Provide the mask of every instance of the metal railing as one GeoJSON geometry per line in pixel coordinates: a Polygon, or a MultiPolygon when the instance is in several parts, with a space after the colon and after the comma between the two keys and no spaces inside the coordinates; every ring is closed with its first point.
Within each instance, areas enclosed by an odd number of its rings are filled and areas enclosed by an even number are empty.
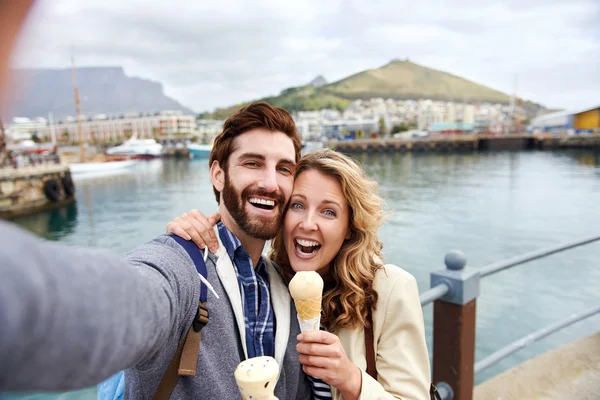
{"type": "Polygon", "coordinates": [[[474,375],[521,349],[572,324],[600,313],[600,304],[552,324],[513,342],[476,363],[474,359],[476,314],[475,303],[479,293],[481,278],[488,276],[507,269],[516,266],[573,248],[600,241],[600,234],[564,243],[535,251],[478,268],[465,268],[467,258],[460,251],[452,251],[446,254],[445,259],[446,269],[431,274],[431,289],[420,293],[420,303],[424,306],[434,302],[434,333],[433,378],[443,400],[471,400],[473,395],[474,375]]]}
{"type": "Polygon", "coordinates": [[[476,374],[523,348],[532,344],[539,340],[575,323],[592,316],[600,312],[600,305],[598,305],[582,312],[574,314],[562,320],[541,329],[520,339],[497,351],[475,364],[474,369],[474,373],[476,374]]]}
{"type": "Polygon", "coordinates": [[[420,302],[422,306],[428,305],[434,301],[439,299],[446,295],[450,291],[450,287],[446,284],[442,283],[420,294],[420,302]]]}

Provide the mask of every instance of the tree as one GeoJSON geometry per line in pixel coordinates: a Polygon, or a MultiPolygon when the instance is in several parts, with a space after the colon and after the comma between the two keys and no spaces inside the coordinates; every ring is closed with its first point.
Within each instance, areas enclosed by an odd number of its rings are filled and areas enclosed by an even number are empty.
{"type": "Polygon", "coordinates": [[[407,131],[409,130],[407,125],[405,123],[401,123],[401,124],[393,126],[392,129],[391,133],[393,134],[407,131]]]}
{"type": "Polygon", "coordinates": [[[379,133],[381,137],[387,133],[386,125],[385,121],[383,117],[380,117],[379,122],[379,133]]]}

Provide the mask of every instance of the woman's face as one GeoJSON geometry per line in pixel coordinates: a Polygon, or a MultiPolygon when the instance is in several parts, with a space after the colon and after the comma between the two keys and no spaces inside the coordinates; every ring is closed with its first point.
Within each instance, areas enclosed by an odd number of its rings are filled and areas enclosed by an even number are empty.
{"type": "Polygon", "coordinates": [[[293,271],[316,271],[322,275],[326,275],[329,271],[331,262],[339,251],[345,240],[350,237],[349,220],[349,209],[340,184],[336,179],[323,174],[315,170],[309,170],[302,173],[296,178],[288,209],[284,222],[284,243],[293,271]]]}

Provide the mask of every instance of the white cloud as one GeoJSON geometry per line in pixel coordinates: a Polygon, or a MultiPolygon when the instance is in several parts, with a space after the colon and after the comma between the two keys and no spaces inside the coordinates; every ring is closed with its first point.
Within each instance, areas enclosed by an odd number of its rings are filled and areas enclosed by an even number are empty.
{"type": "Polygon", "coordinates": [[[78,66],[122,65],[126,73],[163,82],[167,94],[198,111],[207,110],[277,93],[284,88],[305,83],[320,73],[331,81],[368,68],[376,68],[394,58],[409,57],[412,61],[453,73],[506,92],[512,92],[514,79],[518,76],[518,95],[549,106],[569,108],[600,103],[600,75],[596,71],[600,63],[600,4],[595,0],[497,0],[485,2],[469,0],[407,2],[394,0],[330,1],[307,0],[302,2],[223,0],[216,2],[181,1],[169,3],[155,1],[77,0],[41,0],[31,19],[15,62],[19,66],[40,67],[65,67],[69,65],[71,45],[75,50],[78,66]]]}

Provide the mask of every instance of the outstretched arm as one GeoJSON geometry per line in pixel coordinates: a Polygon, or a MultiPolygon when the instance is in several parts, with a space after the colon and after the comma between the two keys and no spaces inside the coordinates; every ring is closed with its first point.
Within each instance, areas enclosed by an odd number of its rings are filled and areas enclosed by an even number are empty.
{"type": "Polygon", "coordinates": [[[185,257],[173,247],[155,240],[131,253],[127,261],[106,251],[72,247],[43,240],[11,224],[0,221],[0,391],[25,390],[64,390],[80,388],[95,384],[122,369],[134,366],[151,358],[174,330],[181,329],[189,313],[193,318],[193,309],[199,284],[196,272],[185,257]],[[153,253],[160,254],[171,261],[167,264],[153,253]]]}

